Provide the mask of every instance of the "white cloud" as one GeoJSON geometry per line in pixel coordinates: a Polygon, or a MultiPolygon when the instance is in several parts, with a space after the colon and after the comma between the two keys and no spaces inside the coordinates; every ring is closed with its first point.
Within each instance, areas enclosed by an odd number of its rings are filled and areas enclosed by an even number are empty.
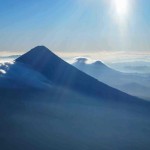
{"type": "Polygon", "coordinates": [[[106,63],[112,63],[121,62],[125,62],[142,61],[146,61],[150,62],[150,52],[146,51],[139,52],[139,51],[130,52],[122,51],[101,51],[97,52],[88,52],[84,53],[76,52],[57,52],[56,54],[65,60],[69,62],[73,62],[74,59],[79,57],[82,58],[87,58],[93,60],[99,60],[106,63]]]}
{"type": "Polygon", "coordinates": [[[1,69],[0,70],[0,75],[3,74],[7,73],[6,72],[5,70],[1,69]]]}

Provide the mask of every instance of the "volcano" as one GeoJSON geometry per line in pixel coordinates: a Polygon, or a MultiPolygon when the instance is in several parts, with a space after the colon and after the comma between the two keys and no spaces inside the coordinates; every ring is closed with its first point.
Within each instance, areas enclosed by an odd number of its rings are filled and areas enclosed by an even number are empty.
{"type": "Polygon", "coordinates": [[[84,73],[66,62],[57,56],[44,46],[38,46],[16,59],[14,64],[8,67],[5,74],[0,75],[0,149],[5,150],[53,150],[114,150],[118,149],[125,150],[149,150],[150,144],[150,118],[150,102],[134,97],[113,88],[84,73]]]}
{"type": "MultiPolygon", "coordinates": [[[[52,83],[57,86],[59,86],[73,90],[89,96],[91,96],[109,99],[127,99],[125,100],[132,99],[137,99],[111,87],[101,82],[81,71],[77,69],[60,58],[50,51],[50,50],[43,46],[39,46],[32,49],[31,50],[15,60],[17,63],[21,63],[27,66],[40,73],[48,79],[52,83]]],[[[99,66],[99,63],[94,64],[99,66]]]]}

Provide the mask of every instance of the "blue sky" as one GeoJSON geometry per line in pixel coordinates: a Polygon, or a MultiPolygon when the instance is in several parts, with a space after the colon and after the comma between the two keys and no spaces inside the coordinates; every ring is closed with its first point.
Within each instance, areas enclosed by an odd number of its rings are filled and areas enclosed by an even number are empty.
{"type": "Polygon", "coordinates": [[[131,51],[150,51],[150,1],[148,0],[121,0],[122,4],[117,0],[0,0],[0,51],[26,51],[38,45],[44,45],[55,52],[80,52],[84,53],[106,51],[131,51]],[[128,8],[124,8],[123,3],[127,3],[124,1],[128,1],[128,8]],[[125,12],[118,8],[127,9],[125,12]]]}

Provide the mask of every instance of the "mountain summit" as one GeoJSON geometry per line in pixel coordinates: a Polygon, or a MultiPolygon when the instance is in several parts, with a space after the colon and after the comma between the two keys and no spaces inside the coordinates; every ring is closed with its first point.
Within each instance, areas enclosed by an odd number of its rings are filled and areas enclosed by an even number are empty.
{"type": "Polygon", "coordinates": [[[33,69],[41,73],[48,78],[52,80],[55,80],[53,79],[57,77],[56,76],[60,75],[60,72],[62,72],[65,66],[66,68],[67,64],[60,58],[53,53],[47,48],[44,46],[38,46],[32,49],[31,50],[20,57],[16,59],[16,62],[19,62],[27,65],[33,69]]]}
{"type": "Polygon", "coordinates": [[[32,49],[28,52],[16,59],[16,62],[20,62],[31,65],[33,67],[39,66],[37,67],[39,68],[44,66],[41,65],[47,65],[45,64],[50,62],[48,61],[56,61],[57,58],[57,62],[59,58],[47,48],[44,46],[38,46],[32,49]],[[54,59],[56,60],[53,60],[54,59]]]}

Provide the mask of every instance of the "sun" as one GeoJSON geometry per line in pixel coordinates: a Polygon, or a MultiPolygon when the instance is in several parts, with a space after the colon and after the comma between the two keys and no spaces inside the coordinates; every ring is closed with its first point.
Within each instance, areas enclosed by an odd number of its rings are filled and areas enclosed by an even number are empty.
{"type": "Polygon", "coordinates": [[[113,0],[109,1],[111,5],[111,14],[117,23],[118,24],[122,26],[122,30],[127,24],[127,23],[131,17],[131,13],[132,9],[131,9],[133,1],[134,0],[113,0]]]}
{"type": "Polygon", "coordinates": [[[129,0],[112,0],[112,5],[113,9],[115,12],[117,16],[115,17],[123,18],[127,17],[129,13],[129,0]]]}
{"type": "Polygon", "coordinates": [[[122,16],[123,17],[127,15],[129,11],[129,0],[112,0],[113,2],[113,6],[117,14],[117,15],[121,17],[122,16]]]}

